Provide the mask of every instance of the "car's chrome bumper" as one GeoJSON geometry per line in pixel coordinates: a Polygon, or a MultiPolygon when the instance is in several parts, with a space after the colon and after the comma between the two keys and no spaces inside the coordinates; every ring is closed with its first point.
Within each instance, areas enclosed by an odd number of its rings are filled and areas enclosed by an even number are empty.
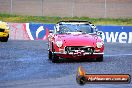
{"type": "Polygon", "coordinates": [[[68,55],[66,54],[71,55],[103,55],[105,53],[91,53],[93,54],[89,53],[71,53],[73,52],[69,53],[64,53],[58,52],[54,52],[52,53],[59,54],[64,54],[68,55]]]}
{"type": "Polygon", "coordinates": [[[67,58],[72,59],[70,58],[74,59],[78,59],[89,58],[97,58],[103,56],[104,53],[91,53],[93,54],[87,53],[80,53],[82,54],[74,53],[65,53],[57,52],[53,52],[53,53],[62,58],[67,58]]]}

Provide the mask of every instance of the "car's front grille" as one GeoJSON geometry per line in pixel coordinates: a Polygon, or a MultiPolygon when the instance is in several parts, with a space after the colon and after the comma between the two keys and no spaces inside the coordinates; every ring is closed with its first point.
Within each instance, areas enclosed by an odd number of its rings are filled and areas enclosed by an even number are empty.
{"type": "Polygon", "coordinates": [[[1,29],[0,27],[0,32],[4,32],[5,30],[6,29],[1,29]]]}
{"type": "Polygon", "coordinates": [[[94,52],[94,48],[93,47],[81,46],[67,46],[66,48],[65,46],[65,50],[67,53],[74,52],[78,52],[79,50],[79,52],[92,53],[94,52]]]}

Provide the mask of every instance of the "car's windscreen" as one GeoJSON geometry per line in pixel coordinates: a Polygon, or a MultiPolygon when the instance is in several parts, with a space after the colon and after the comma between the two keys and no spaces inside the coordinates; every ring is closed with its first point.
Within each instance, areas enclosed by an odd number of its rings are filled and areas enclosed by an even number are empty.
{"type": "Polygon", "coordinates": [[[90,33],[93,33],[94,31],[92,27],[88,24],[61,24],[59,27],[59,31],[58,29],[57,33],[61,34],[73,32],[77,32],[88,33],[86,34],[90,33]]]}

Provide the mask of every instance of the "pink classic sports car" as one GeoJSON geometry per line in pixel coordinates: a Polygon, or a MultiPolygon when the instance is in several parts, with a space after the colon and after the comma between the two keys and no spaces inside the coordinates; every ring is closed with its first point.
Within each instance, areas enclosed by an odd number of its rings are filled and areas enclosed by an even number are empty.
{"type": "Polygon", "coordinates": [[[54,30],[50,30],[50,33],[48,37],[48,43],[49,59],[53,62],[57,62],[61,59],[65,58],[66,59],[71,59],[75,60],[84,59],[96,59],[96,61],[103,61],[104,42],[102,40],[100,36],[101,36],[101,31],[98,31],[96,27],[91,22],[85,21],[60,21],[54,26],[54,30]]]}

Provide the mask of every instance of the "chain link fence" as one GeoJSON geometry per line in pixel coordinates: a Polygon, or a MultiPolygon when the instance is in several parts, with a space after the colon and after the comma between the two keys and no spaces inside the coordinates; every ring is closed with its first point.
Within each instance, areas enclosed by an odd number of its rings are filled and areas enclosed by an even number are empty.
{"type": "Polygon", "coordinates": [[[131,11],[132,5],[132,0],[0,0],[0,13],[6,13],[22,15],[40,16],[50,16],[73,17],[77,16],[78,17],[83,17],[81,16],[87,17],[91,17],[108,18],[106,17],[115,18],[131,18],[132,16],[132,9],[131,11]]]}

